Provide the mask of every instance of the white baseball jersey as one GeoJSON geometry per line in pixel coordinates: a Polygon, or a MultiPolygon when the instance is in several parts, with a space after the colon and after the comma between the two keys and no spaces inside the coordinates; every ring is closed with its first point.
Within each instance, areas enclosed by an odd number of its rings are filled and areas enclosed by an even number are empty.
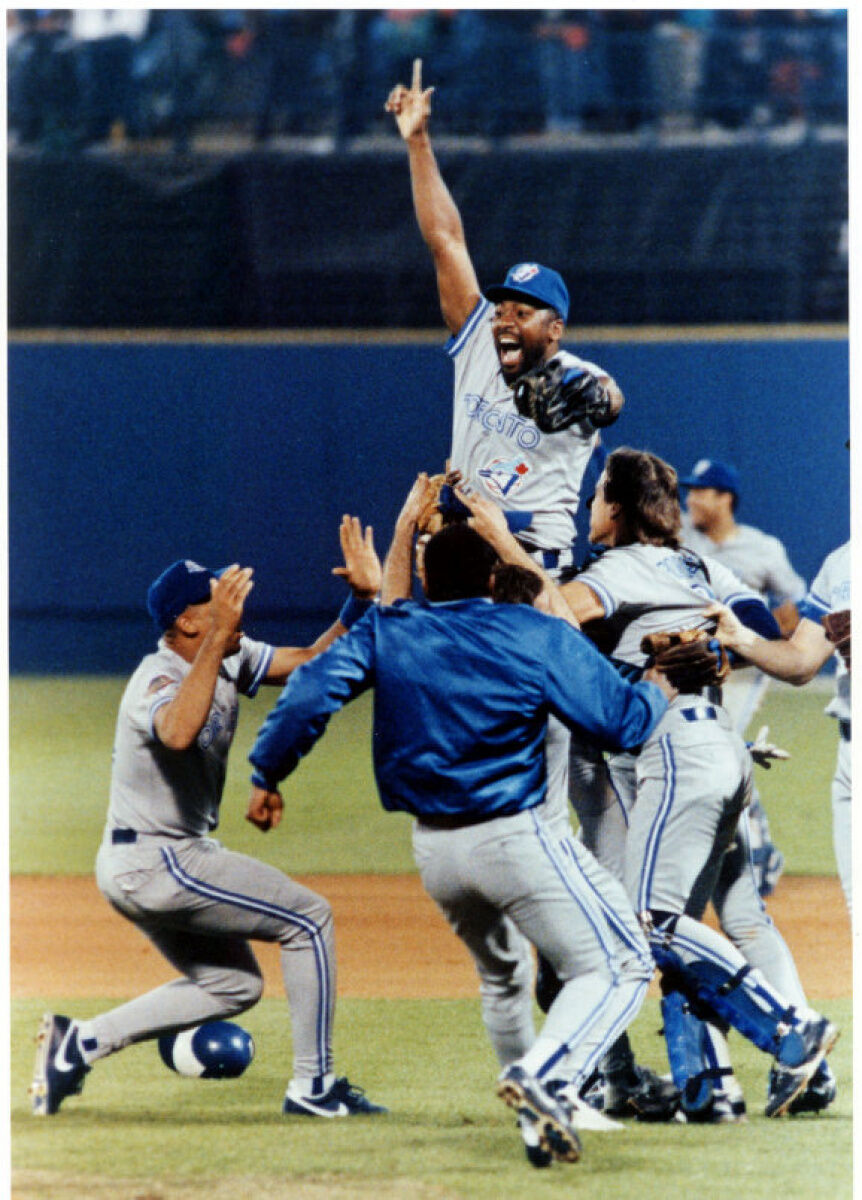
{"type": "Polygon", "coordinates": [[[617,659],[637,667],[644,667],[648,658],[639,647],[644,634],[685,628],[708,628],[711,622],[700,615],[703,608],[715,599],[729,605],[741,600],[760,598],[724,565],[708,557],[700,557],[667,547],[638,543],[609,549],[577,576],[577,581],[587,584],[595,593],[605,611],[605,629],[612,634],[613,645],[609,652],[617,659]]]}
{"type": "Polygon", "coordinates": [[[792,568],[785,548],[779,539],[750,525],[739,524],[732,537],[717,543],[706,534],[699,531],[684,516],[681,540],[684,545],[702,556],[707,556],[725,565],[746,584],[757,591],[764,600],[774,606],[789,601],[797,603],[804,597],[806,589],[805,580],[792,568]]]}
{"type": "MultiPolygon", "coordinates": [[[[588,421],[578,422],[557,434],[543,434],[531,420],[518,414],[511,390],[503,378],[491,330],[492,304],[483,296],[458,334],[447,341],[446,351],[453,360],[455,372],[451,467],[460,470],[466,482],[505,509],[534,514],[522,540],[541,550],[561,550],[571,546],[575,537],[575,517],[584,473],[599,434],[588,421]]],[[[607,374],[602,368],[566,353],[566,364],[582,367],[596,375],[607,374]]]]}
{"type": "Polygon", "coordinates": [[[254,696],[269,667],[275,650],[272,646],[243,637],[238,652],[223,661],[218,675],[213,702],[205,724],[192,748],[181,752],[168,749],[158,740],[153,723],[157,710],[174,699],[191,666],[161,639],[157,651],[144,658],[128,683],[119,710],[114,747],[107,827],[126,828],[142,833],[179,837],[202,836],[216,828],[225,778],[227,758],[238,718],[238,693],[254,696]]]}
{"type": "MultiPolygon", "coordinates": [[[[805,599],[804,606],[810,619],[815,620],[829,612],[837,612],[851,608],[851,564],[850,545],[849,541],[828,555],[815,578],[805,599]]],[[[850,674],[840,654],[836,652],[835,657],[837,665],[836,680],[836,696],[826,709],[827,714],[843,721],[851,721],[851,691],[850,674]]]]}

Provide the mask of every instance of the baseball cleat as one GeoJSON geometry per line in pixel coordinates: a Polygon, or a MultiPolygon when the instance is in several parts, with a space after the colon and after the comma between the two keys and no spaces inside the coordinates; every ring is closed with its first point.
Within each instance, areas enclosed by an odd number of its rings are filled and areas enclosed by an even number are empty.
{"type": "Polygon", "coordinates": [[[557,1161],[577,1162],[581,1154],[581,1144],[571,1120],[567,1101],[557,1099],[536,1079],[518,1064],[511,1064],[500,1076],[497,1087],[497,1095],[508,1105],[516,1110],[519,1116],[532,1123],[536,1129],[539,1145],[557,1161]]]}
{"type": "Polygon", "coordinates": [[[747,1122],[746,1104],[742,1097],[733,1099],[725,1094],[713,1092],[709,1104],[695,1111],[683,1110],[683,1115],[687,1123],[698,1124],[710,1124],[743,1123],[747,1122]]]}
{"type": "Polygon", "coordinates": [[[612,1119],[601,1111],[593,1107],[578,1094],[577,1090],[573,1084],[552,1089],[549,1085],[548,1089],[557,1098],[565,1101],[568,1107],[570,1123],[577,1131],[611,1132],[623,1130],[625,1126],[622,1122],[612,1119]]]}
{"type": "Polygon", "coordinates": [[[293,1082],[288,1085],[283,1104],[283,1114],[335,1118],[362,1115],[385,1114],[390,1110],[368,1100],[363,1090],[351,1084],[346,1077],[339,1077],[326,1092],[319,1096],[309,1096],[302,1094],[293,1082]]]}
{"type": "Polygon", "coordinates": [[[90,1069],[85,1063],[78,1044],[76,1023],[69,1018],[48,1013],[43,1016],[36,1038],[37,1047],[33,1078],[29,1090],[32,1114],[36,1116],[54,1115],[66,1097],[82,1092],[84,1078],[90,1069]]]}
{"type": "MultiPolygon", "coordinates": [[[[792,1116],[810,1113],[821,1113],[833,1103],[837,1094],[837,1084],[833,1073],[825,1058],[820,1064],[808,1084],[789,1105],[787,1112],[792,1116]]],[[[774,1069],[770,1071],[768,1095],[771,1097],[773,1090],[774,1069]]]]}
{"type": "Polygon", "coordinates": [[[838,1030],[825,1018],[805,1022],[793,1030],[782,1040],[777,1058],[770,1074],[770,1089],[765,1111],[766,1117],[780,1117],[788,1113],[794,1100],[806,1089],[826,1055],[833,1047],[838,1037],[838,1030]]]}
{"type": "Polygon", "coordinates": [[[603,1111],[613,1117],[635,1116],[637,1120],[644,1122],[668,1122],[673,1120],[680,1107],[680,1091],[670,1079],[664,1079],[651,1069],[636,1063],[626,1079],[605,1078],[603,1089],[603,1111]]]}
{"type": "Polygon", "coordinates": [[[518,1115],[518,1125],[524,1145],[525,1152],[528,1162],[537,1169],[542,1169],[550,1167],[553,1161],[553,1155],[541,1145],[539,1134],[537,1127],[532,1121],[525,1116],[518,1115]]]}

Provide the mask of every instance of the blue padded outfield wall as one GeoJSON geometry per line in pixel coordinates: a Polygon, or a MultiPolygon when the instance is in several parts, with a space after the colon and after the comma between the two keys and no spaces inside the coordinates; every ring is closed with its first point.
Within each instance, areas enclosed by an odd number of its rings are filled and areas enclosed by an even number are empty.
{"type": "MultiPolygon", "coordinates": [[[[384,551],[401,501],[417,470],[441,470],[448,450],[452,364],[433,342],[287,341],[199,340],[65,341],[12,340],[8,358],[10,577],[10,665],[13,672],[128,671],[155,640],[143,607],[147,585],[166,564],[187,555],[214,567],[236,561],[254,566],[257,580],[247,611],[247,632],[289,643],[310,640],[335,616],[346,589],[330,569],[340,561],[337,527],[342,513],[351,511],[374,525],[379,551],[384,551]]],[[[787,339],[760,331],[713,340],[670,334],[669,340],[585,341],[569,347],[607,367],[628,396],[623,416],[604,436],[608,448],[627,444],[655,451],[685,473],[703,455],[729,460],[739,468],[745,486],[738,519],[756,524],[784,540],[794,564],[809,581],[827,553],[849,536],[848,347],[843,331],[787,339]]]]}

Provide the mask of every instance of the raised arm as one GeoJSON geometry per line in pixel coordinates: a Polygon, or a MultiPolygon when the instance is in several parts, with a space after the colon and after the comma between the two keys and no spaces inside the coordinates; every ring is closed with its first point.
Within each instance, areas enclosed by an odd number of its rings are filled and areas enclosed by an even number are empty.
{"type": "Polygon", "coordinates": [[[535,605],[577,627],[579,623],[574,613],[563,597],[557,584],[537,564],[511,534],[502,510],[491,501],[475,493],[467,493],[456,488],[456,495],[471,511],[470,523],[476,530],[494,549],[502,562],[520,566],[538,576],[542,584],[542,590],[535,605]]]}
{"type": "Polygon", "coordinates": [[[444,321],[452,334],[458,333],[479,300],[480,288],[467,247],[460,214],[441,174],[432,148],[428,129],[433,88],[422,89],[421,60],[415,59],[411,88],[398,83],[390,93],[384,108],[394,115],[399,131],[407,146],[414,207],[421,234],[431,252],[436,271],[441,309],[444,321]]]}
{"type": "Polygon", "coordinates": [[[171,750],[186,750],[192,745],[205,724],[210,711],[222,662],[231,645],[236,649],[245,600],[253,587],[252,569],[233,565],[211,582],[211,623],[201,642],[191,666],[173,700],[159,708],[154,719],[154,727],[160,742],[171,750]]]}
{"type": "Polygon", "coordinates": [[[368,526],[364,531],[358,518],[346,515],[342,518],[339,533],[345,565],[333,568],[333,573],[346,579],[351,589],[351,596],[342,608],[339,618],[308,647],[277,647],[264,681],[268,684],[283,685],[293,670],[323,652],[357,620],[362,616],[380,589],[381,567],[374,547],[372,526],[368,526]]]}
{"type": "Polygon", "coordinates": [[[406,498],[398,516],[392,540],[384,564],[381,591],[381,604],[391,604],[398,599],[409,599],[412,592],[414,538],[420,516],[426,509],[435,489],[426,472],[420,472],[406,498]]]}

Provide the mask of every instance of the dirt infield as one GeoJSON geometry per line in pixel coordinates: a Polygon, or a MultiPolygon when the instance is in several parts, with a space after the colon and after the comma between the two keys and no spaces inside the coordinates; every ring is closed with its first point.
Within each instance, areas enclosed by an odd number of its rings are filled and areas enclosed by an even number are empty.
{"type": "MultiPolygon", "coordinates": [[[[171,970],[145,939],[107,905],[91,877],[50,877],[14,876],[11,881],[11,992],[15,998],[62,996],[120,998],[137,994],[171,979],[171,970]]],[[[338,988],[340,996],[396,998],[467,997],[476,995],[476,980],[468,955],[424,893],[417,876],[343,876],[308,876],[302,881],[331,900],[335,916],[338,957],[338,988]]],[[[807,993],[820,1000],[851,994],[852,968],[850,925],[840,887],[835,878],[784,877],[769,902],[770,912],[792,949],[807,993]]],[[[276,948],[257,945],[268,995],[283,995],[276,948]]]]}

